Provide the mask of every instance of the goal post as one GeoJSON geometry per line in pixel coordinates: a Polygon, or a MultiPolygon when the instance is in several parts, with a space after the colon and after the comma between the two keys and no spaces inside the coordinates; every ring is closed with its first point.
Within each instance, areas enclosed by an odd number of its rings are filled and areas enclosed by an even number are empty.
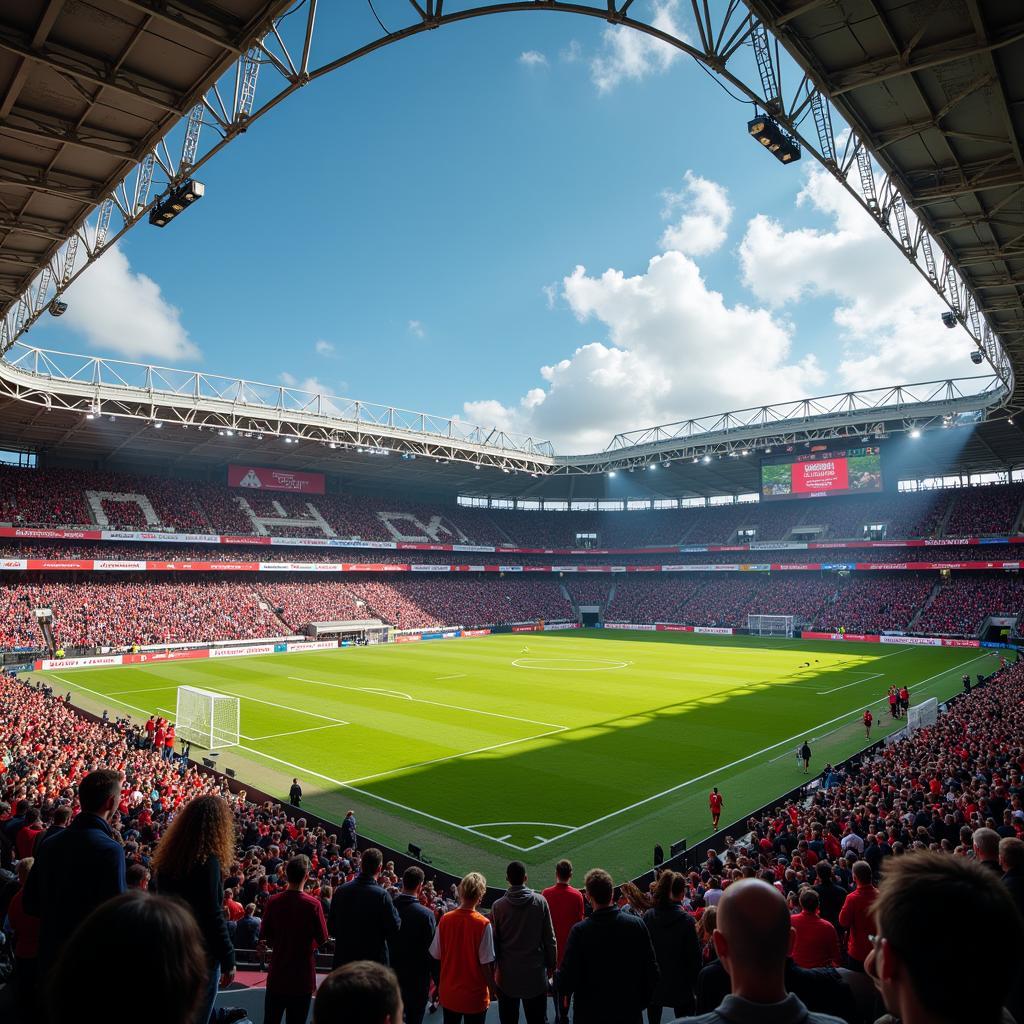
{"type": "Polygon", "coordinates": [[[177,690],[176,721],[177,736],[191,743],[213,750],[233,746],[239,744],[240,702],[238,697],[189,686],[180,686],[177,690]]]}
{"type": "Polygon", "coordinates": [[[795,617],[791,615],[763,614],[748,614],[747,628],[750,635],[774,637],[787,637],[792,638],[794,634],[794,623],[795,617]]]}
{"type": "Polygon", "coordinates": [[[932,726],[936,723],[938,715],[938,703],[937,698],[931,698],[918,705],[910,707],[907,712],[906,727],[908,734],[912,734],[922,727],[932,726]]]}

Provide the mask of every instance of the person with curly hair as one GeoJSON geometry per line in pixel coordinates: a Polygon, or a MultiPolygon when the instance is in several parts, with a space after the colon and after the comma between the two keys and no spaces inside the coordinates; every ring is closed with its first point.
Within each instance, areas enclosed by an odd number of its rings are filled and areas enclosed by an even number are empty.
{"type": "Polygon", "coordinates": [[[152,860],[153,879],[152,888],[160,894],[180,898],[191,910],[202,935],[208,970],[208,982],[204,1000],[205,1013],[195,1018],[202,1024],[211,1017],[218,989],[230,986],[235,974],[235,955],[223,910],[224,896],[223,880],[235,857],[235,832],[233,815],[226,801],[219,796],[207,795],[196,798],[185,805],[172,821],[156,849],[152,860]]]}

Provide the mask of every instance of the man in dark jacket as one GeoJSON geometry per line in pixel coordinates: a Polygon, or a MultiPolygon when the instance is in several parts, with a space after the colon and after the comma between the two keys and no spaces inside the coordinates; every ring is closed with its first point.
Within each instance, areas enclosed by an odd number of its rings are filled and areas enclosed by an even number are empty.
{"type": "Polygon", "coordinates": [[[50,825],[40,834],[36,837],[33,856],[37,856],[41,845],[54,836],[64,831],[71,821],[71,807],[63,805],[56,808],[53,814],[50,825]]]}
{"type": "Polygon", "coordinates": [[[400,919],[389,895],[377,880],[384,857],[379,849],[370,848],[363,852],[360,875],[336,890],[331,902],[328,920],[328,931],[336,940],[333,967],[337,968],[353,960],[371,960],[389,966],[388,942],[397,934],[400,927],[400,919]]]}
{"type": "Polygon", "coordinates": [[[38,963],[39,972],[48,970],[72,932],[98,905],[126,890],[124,852],[114,837],[108,821],[117,813],[123,777],[120,772],[105,769],[92,772],[80,782],[78,796],[81,809],[68,828],[48,839],[41,845],[24,889],[23,904],[26,913],[41,918],[38,963]]]}
{"type": "Polygon", "coordinates": [[[1003,872],[1002,879],[1021,915],[1024,919],[1024,841],[1017,838],[1008,837],[1000,840],[999,847],[999,863],[1003,872]]]}
{"type": "Polygon", "coordinates": [[[839,916],[848,893],[846,889],[836,883],[834,871],[830,863],[822,861],[816,865],[817,882],[814,887],[819,897],[819,912],[821,917],[832,924],[836,929],[838,934],[843,935],[839,923],[839,916]]]}
{"type": "Polygon", "coordinates": [[[357,846],[357,826],[354,811],[349,810],[344,819],[341,828],[339,845],[342,852],[348,849],[355,849],[357,846]]]}
{"type": "Polygon", "coordinates": [[[671,1007],[677,1017],[694,1013],[694,991],[702,960],[701,949],[693,918],[683,910],[682,903],[686,890],[686,876],[673,872],[667,872],[662,875],[658,886],[659,898],[655,906],[644,912],[643,919],[652,940],[660,975],[652,1003],[647,1012],[649,1024],[660,1024],[663,1006],[671,1007]],[[663,894],[669,897],[667,902],[662,898],[663,894]]]}
{"type": "Polygon", "coordinates": [[[297,778],[294,778],[289,791],[289,803],[296,808],[300,806],[303,793],[297,778]]]}
{"type": "Polygon", "coordinates": [[[398,978],[404,1007],[406,1024],[422,1024],[428,997],[429,987],[434,961],[429,952],[436,928],[436,920],[433,913],[420,902],[425,873],[418,867],[410,866],[403,872],[402,892],[394,903],[401,922],[398,934],[389,941],[391,964],[398,978]]]}
{"type": "Polygon", "coordinates": [[[499,1024],[518,1024],[519,1008],[522,1001],[527,1024],[546,1024],[547,976],[556,966],[556,941],[550,910],[543,897],[526,886],[527,878],[525,865],[518,860],[508,864],[506,877],[509,884],[506,894],[495,902],[492,909],[492,924],[494,931],[496,980],[499,996],[499,1024]]]}
{"type": "Polygon", "coordinates": [[[651,1003],[658,977],[658,969],[649,935],[641,919],[621,911],[614,904],[614,889],[611,876],[603,869],[592,869],[585,877],[585,887],[594,911],[591,916],[575,925],[570,933],[562,965],[557,974],[557,991],[575,999],[574,1024],[642,1024],[643,1011],[651,1003]]]}

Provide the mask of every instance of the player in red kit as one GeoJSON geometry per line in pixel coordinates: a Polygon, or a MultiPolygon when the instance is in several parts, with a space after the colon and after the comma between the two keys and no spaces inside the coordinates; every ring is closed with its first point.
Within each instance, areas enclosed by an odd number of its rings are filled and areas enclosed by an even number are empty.
{"type": "Polygon", "coordinates": [[[709,796],[709,807],[711,812],[713,825],[713,830],[717,832],[723,804],[723,799],[716,786],[709,796]]]}
{"type": "Polygon", "coordinates": [[[873,716],[870,709],[866,709],[863,716],[863,722],[866,733],[866,738],[870,741],[871,730],[873,722],[873,716]]]}

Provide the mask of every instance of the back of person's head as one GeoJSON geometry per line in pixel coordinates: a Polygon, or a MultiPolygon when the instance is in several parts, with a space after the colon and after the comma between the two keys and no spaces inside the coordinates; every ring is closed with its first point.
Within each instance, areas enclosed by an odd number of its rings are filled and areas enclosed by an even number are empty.
{"type": "Polygon", "coordinates": [[[371,847],[363,851],[360,868],[363,875],[375,876],[379,871],[383,862],[383,853],[377,848],[371,847]]]}
{"type": "Polygon", "coordinates": [[[108,901],[91,913],[72,934],[48,980],[49,1020],[57,1024],[82,1018],[83,1007],[103,1005],[100,1015],[106,1024],[136,1024],[143,1010],[147,1024],[193,1024],[208,981],[208,970],[202,936],[189,908],[173,900],[141,892],[127,892],[108,901]]]}
{"type": "Polygon", "coordinates": [[[227,802],[220,797],[210,795],[198,797],[190,801],[177,813],[156,848],[152,862],[154,874],[172,878],[185,878],[194,867],[205,863],[212,857],[216,857],[223,872],[227,871],[234,859],[235,847],[234,820],[227,802]]]}
{"type": "Polygon", "coordinates": [[[834,877],[833,869],[830,863],[824,861],[816,864],[816,872],[819,882],[826,883],[832,882],[834,877]]]}
{"type": "Polygon", "coordinates": [[[104,811],[109,802],[120,795],[122,783],[122,774],[118,771],[107,769],[98,769],[85,776],[79,785],[78,798],[82,811],[89,813],[98,814],[104,811]]]}
{"type": "Polygon", "coordinates": [[[1001,1008],[1024,955],[1024,924],[1000,878],[969,859],[923,850],[887,863],[878,896],[872,907],[879,941],[865,966],[877,983],[889,1012],[906,1020],[908,1008],[920,1019],[955,1022],[966,1021],[993,1024],[1001,1019],[1001,1008]]]}
{"type": "Polygon", "coordinates": [[[817,913],[819,906],[819,898],[818,894],[813,888],[805,887],[800,894],[799,900],[801,909],[810,914],[817,913]]]}
{"type": "Polygon", "coordinates": [[[402,880],[403,888],[410,893],[414,892],[417,888],[423,884],[425,877],[423,870],[417,866],[411,865],[404,870],[402,880]]]}
{"type": "Polygon", "coordinates": [[[506,878],[510,885],[516,886],[520,886],[524,884],[527,876],[526,867],[521,861],[513,861],[508,864],[506,874],[506,878]]]}
{"type": "Polygon", "coordinates": [[[558,862],[555,867],[555,871],[557,880],[563,882],[568,883],[571,879],[573,875],[573,865],[569,860],[563,859],[558,862]]]}
{"type": "Polygon", "coordinates": [[[313,1024],[401,1024],[403,1011],[399,987],[395,973],[389,968],[373,961],[353,961],[329,974],[318,989],[314,1005],[313,1024]]]}
{"type": "Polygon", "coordinates": [[[756,879],[741,879],[729,886],[719,901],[715,935],[715,947],[736,988],[736,978],[742,974],[763,976],[782,975],[790,949],[792,936],[791,919],[785,899],[776,887],[756,879]]]}
{"type": "Polygon", "coordinates": [[[302,854],[298,854],[289,859],[285,867],[285,873],[287,882],[292,885],[300,885],[306,878],[309,874],[311,866],[308,857],[302,854]]]}
{"type": "Polygon", "coordinates": [[[864,861],[856,861],[852,866],[852,874],[854,879],[858,884],[865,885],[870,884],[872,879],[872,871],[869,863],[864,861]]]}
{"type": "Polygon", "coordinates": [[[463,902],[468,905],[476,906],[486,893],[486,879],[480,872],[470,872],[462,878],[458,886],[458,893],[463,902]]]}
{"type": "Polygon", "coordinates": [[[60,805],[54,812],[52,818],[52,824],[62,827],[66,826],[71,821],[71,808],[66,805],[60,805]]]}
{"type": "Polygon", "coordinates": [[[614,893],[614,885],[610,874],[602,868],[593,868],[585,875],[585,885],[586,891],[592,903],[596,906],[603,907],[609,905],[612,901],[614,893]]]}
{"type": "Polygon", "coordinates": [[[979,828],[974,831],[972,838],[973,846],[979,859],[986,860],[994,860],[998,859],[1000,837],[997,832],[989,828],[979,828]]]}
{"type": "Polygon", "coordinates": [[[1024,867],[1024,841],[1015,837],[1005,837],[1000,840],[999,847],[999,858],[1004,871],[1021,871],[1024,867]]]}
{"type": "Polygon", "coordinates": [[[126,868],[126,885],[128,889],[135,889],[140,890],[145,889],[149,879],[150,873],[147,867],[140,863],[133,863],[126,868]]]}
{"type": "Polygon", "coordinates": [[[674,901],[680,900],[685,892],[686,878],[681,874],[668,870],[662,872],[655,885],[654,896],[655,905],[661,908],[666,908],[674,901]]]}

